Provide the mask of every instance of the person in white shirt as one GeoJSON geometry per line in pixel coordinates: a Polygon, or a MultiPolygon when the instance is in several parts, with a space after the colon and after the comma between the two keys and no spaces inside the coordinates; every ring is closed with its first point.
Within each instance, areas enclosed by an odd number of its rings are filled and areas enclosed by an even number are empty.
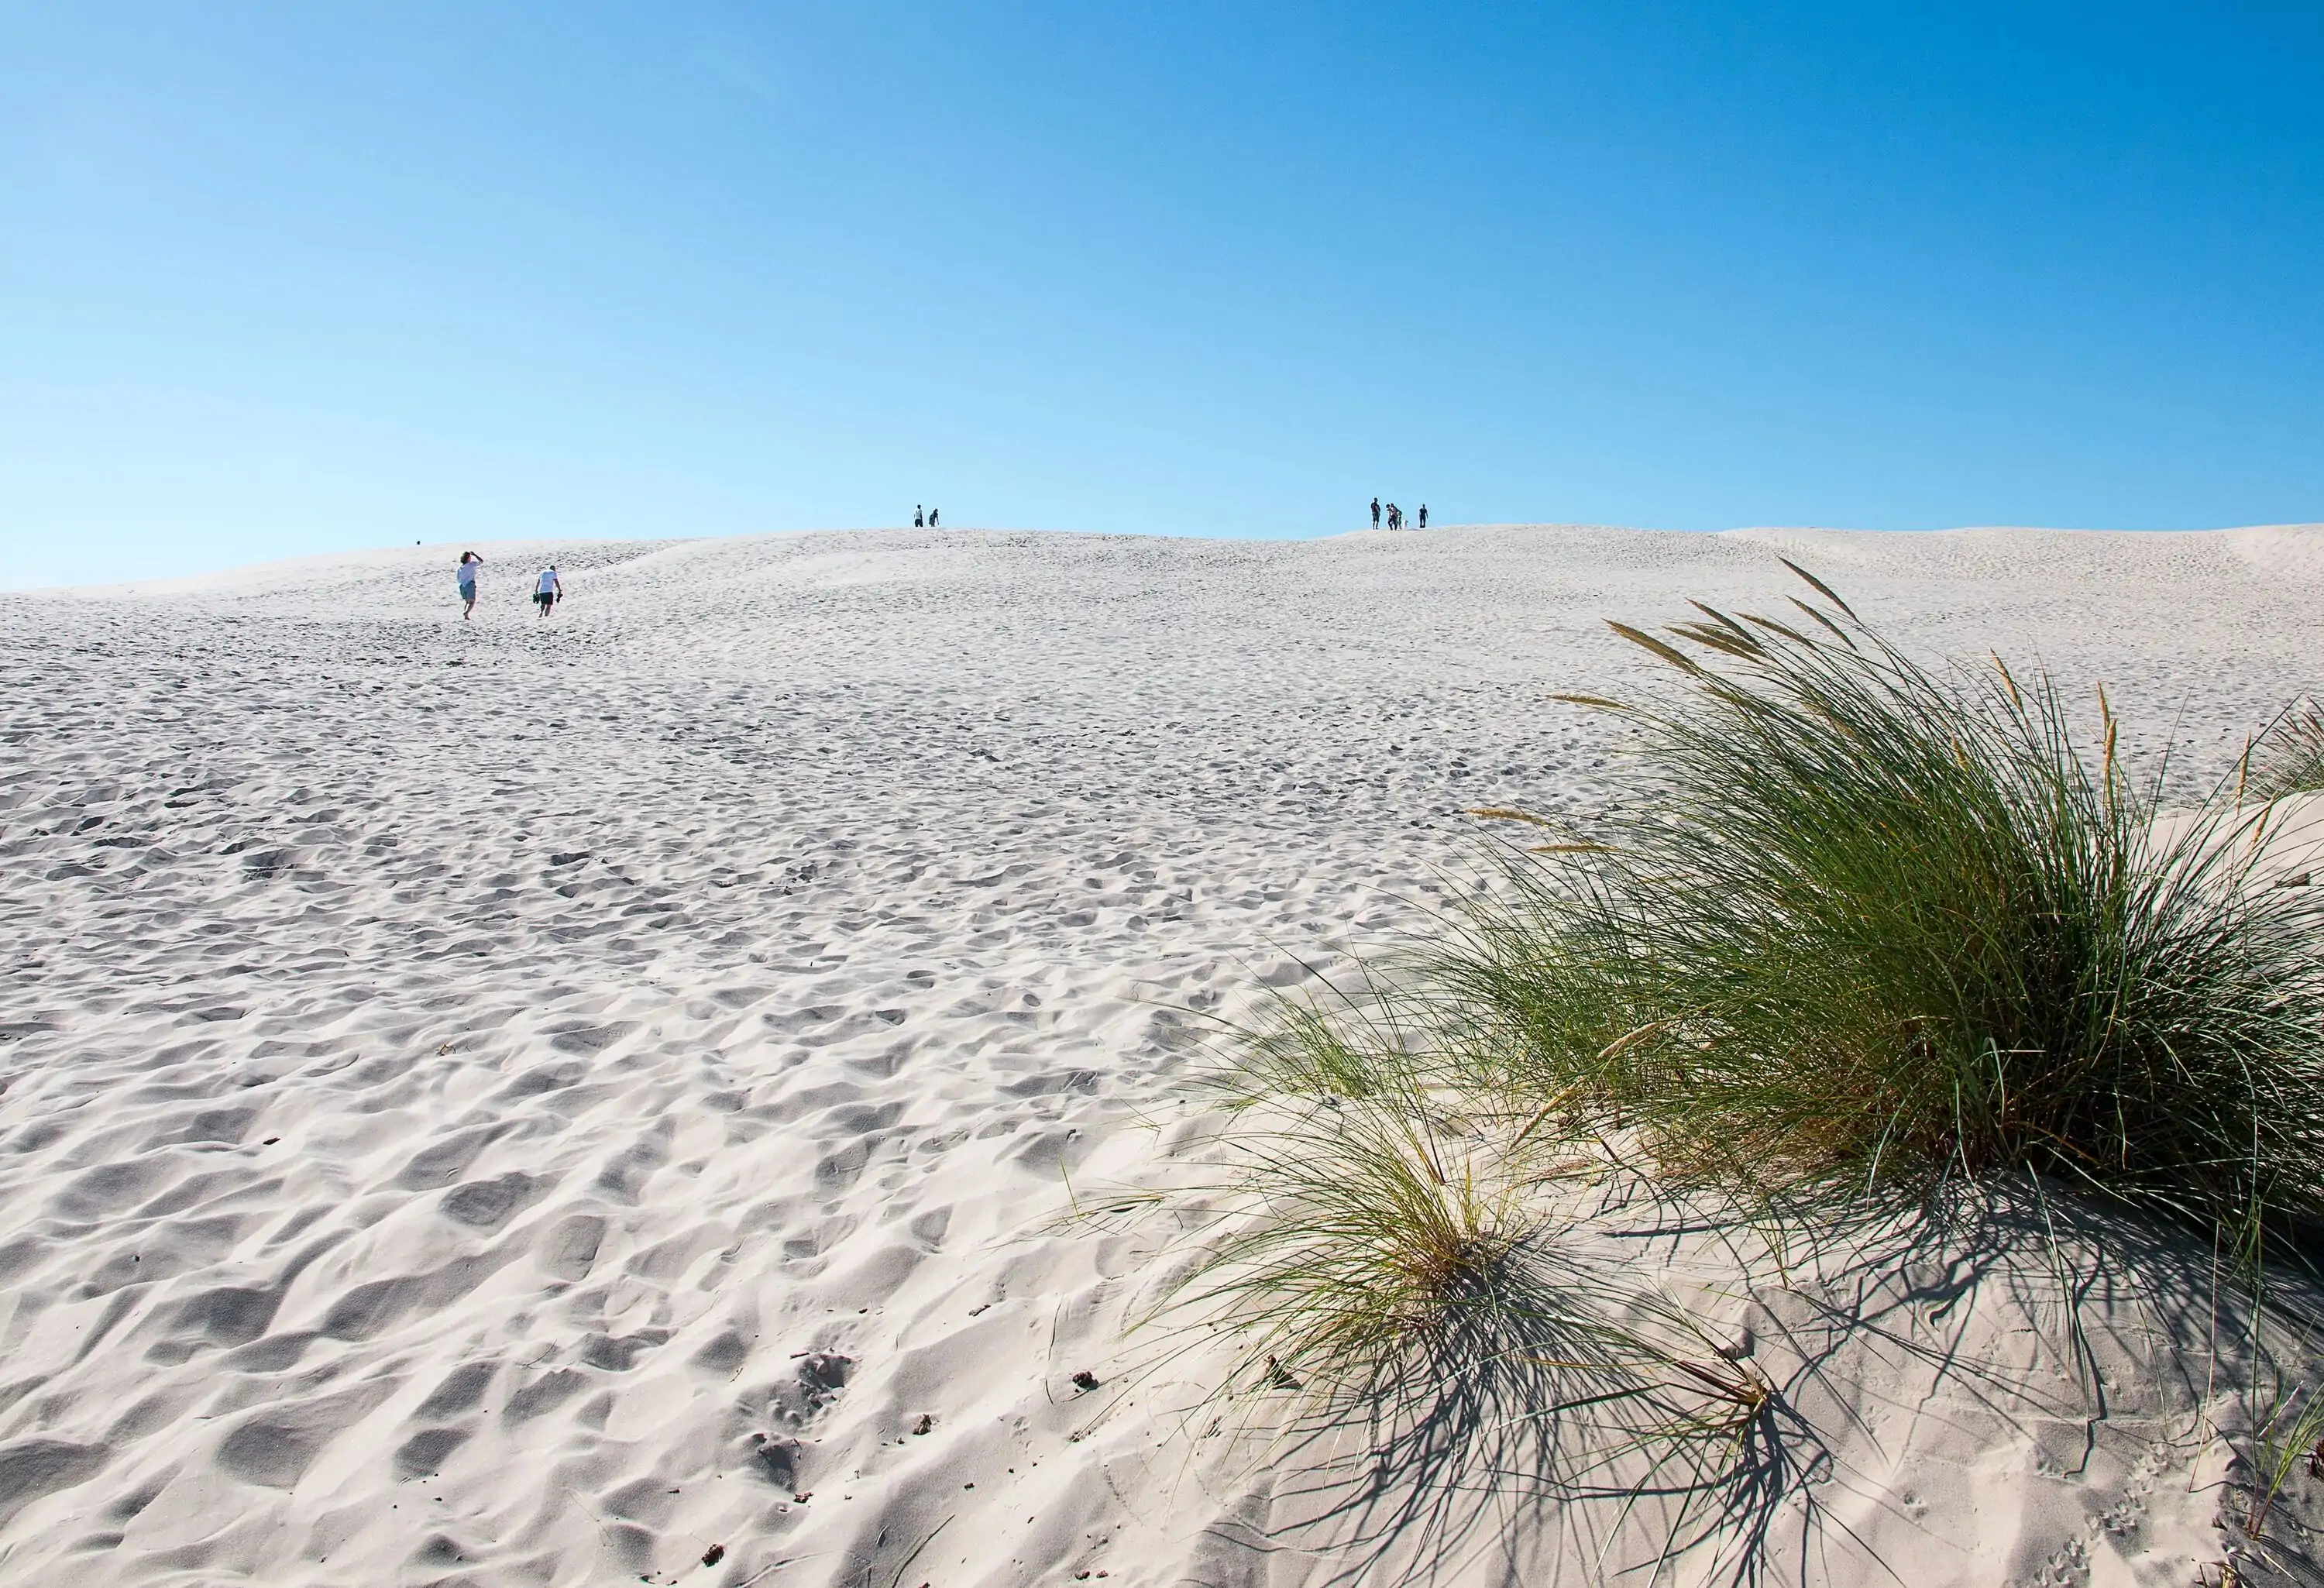
{"type": "Polygon", "coordinates": [[[471,620],[477,596],[476,581],[478,569],[484,561],[480,555],[471,551],[464,551],[456,574],[458,593],[464,604],[463,612],[464,620],[471,620]]]}
{"type": "Polygon", "coordinates": [[[543,569],[539,577],[533,598],[539,607],[540,618],[547,619],[556,603],[561,598],[561,586],[555,565],[549,565],[543,569]]]}

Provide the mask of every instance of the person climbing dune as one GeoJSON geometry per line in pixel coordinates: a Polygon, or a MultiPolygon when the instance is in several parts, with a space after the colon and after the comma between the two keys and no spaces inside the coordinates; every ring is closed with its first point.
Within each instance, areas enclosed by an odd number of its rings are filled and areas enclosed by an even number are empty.
{"type": "Polygon", "coordinates": [[[477,596],[477,571],[484,559],[472,550],[463,552],[456,575],[457,591],[463,602],[463,621],[471,621],[477,596]]]}

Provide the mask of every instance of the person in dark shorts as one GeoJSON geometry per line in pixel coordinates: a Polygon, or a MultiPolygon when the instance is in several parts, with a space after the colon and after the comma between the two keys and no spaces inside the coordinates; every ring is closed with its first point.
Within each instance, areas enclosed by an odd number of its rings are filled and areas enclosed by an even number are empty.
{"type": "Polygon", "coordinates": [[[914,524],[915,528],[924,528],[924,512],[922,506],[916,504],[914,524]]]}
{"type": "Polygon", "coordinates": [[[463,603],[463,621],[470,621],[477,597],[476,573],[484,559],[473,551],[464,551],[456,573],[457,589],[463,603]]]}
{"type": "Polygon", "coordinates": [[[1424,503],[1418,508],[1417,520],[1417,529],[1424,531],[1427,528],[1428,512],[1427,506],[1424,503]]]}
{"type": "Polygon", "coordinates": [[[549,565],[539,575],[533,598],[540,610],[540,616],[544,619],[549,617],[554,605],[561,597],[561,586],[555,565],[549,565]]]}
{"type": "Polygon", "coordinates": [[[1377,531],[1380,528],[1382,509],[1379,500],[1376,496],[1371,503],[1371,517],[1373,529],[1377,531]]]}

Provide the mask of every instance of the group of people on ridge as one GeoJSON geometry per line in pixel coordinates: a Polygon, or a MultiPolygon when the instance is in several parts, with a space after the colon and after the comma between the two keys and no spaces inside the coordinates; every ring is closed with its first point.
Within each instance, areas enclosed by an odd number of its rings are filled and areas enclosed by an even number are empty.
{"type": "MultiPolygon", "coordinates": [[[[477,576],[484,559],[471,550],[463,552],[456,572],[457,589],[462,601],[464,621],[472,619],[477,598],[477,576]]],[[[532,599],[542,619],[547,619],[562,595],[561,585],[556,566],[552,563],[544,567],[537,577],[532,599]]]]}
{"type": "Polygon", "coordinates": [[[922,509],[916,504],[914,522],[914,528],[938,528],[938,510],[933,507],[926,510],[924,525],[922,509]]]}
{"type": "MultiPolygon", "coordinates": [[[[1385,509],[1387,528],[1391,531],[1404,530],[1406,522],[1402,511],[1392,502],[1385,509]]],[[[1372,527],[1378,531],[1382,526],[1383,512],[1382,503],[1376,497],[1371,501],[1371,514],[1372,527]]],[[[1418,508],[1416,526],[1418,530],[1426,530],[1428,521],[1428,509],[1425,503],[1418,508]]]]}

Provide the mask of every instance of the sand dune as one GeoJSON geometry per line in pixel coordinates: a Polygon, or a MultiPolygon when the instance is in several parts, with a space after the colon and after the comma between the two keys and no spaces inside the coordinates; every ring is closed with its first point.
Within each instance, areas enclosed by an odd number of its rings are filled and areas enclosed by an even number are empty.
{"type": "MultiPolygon", "coordinates": [[[[1712,537],[1508,526],[1291,544],[906,531],[576,546],[490,546],[476,623],[461,623],[444,547],[324,559],[171,583],[0,597],[0,1582],[91,1583],[1323,1583],[1334,1563],[1278,1546],[1266,1474],[1190,1455],[1154,1386],[1126,1390],[1119,1326],[1145,1257],[1136,1239],[1065,1228],[1072,1186],[1128,1179],[1189,1106],[1177,1086],[1200,1017],[1417,923],[1475,840],[1464,807],[1588,808],[1615,789],[1619,733],[1544,694],[1622,686],[1639,665],[1599,620],[1671,616],[1684,598],[1780,599],[1794,555],[1910,644],[1972,659],[1991,647],[2108,687],[2135,756],[2172,745],[2190,776],[2216,774],[2280,705],[2324,683],[2324,525],[2173,536],[1973,530],[1908,538],[1776,529],[1712,537]],[[544,623],[523,603],[532,568],[554,555],[569,600],[544,623]]],[[[1803,1576],[1934,1583],[2186,1582],[2212,1559],[2223,1455],[2194,1433],[2200,1387],[2160,1388],[2095,1433],[2075,1421],[2004,1438],[1902,1369],[1853,1402],[1886,1431],[1847,1510],[1866,1552],[1803,1576]]]]}

